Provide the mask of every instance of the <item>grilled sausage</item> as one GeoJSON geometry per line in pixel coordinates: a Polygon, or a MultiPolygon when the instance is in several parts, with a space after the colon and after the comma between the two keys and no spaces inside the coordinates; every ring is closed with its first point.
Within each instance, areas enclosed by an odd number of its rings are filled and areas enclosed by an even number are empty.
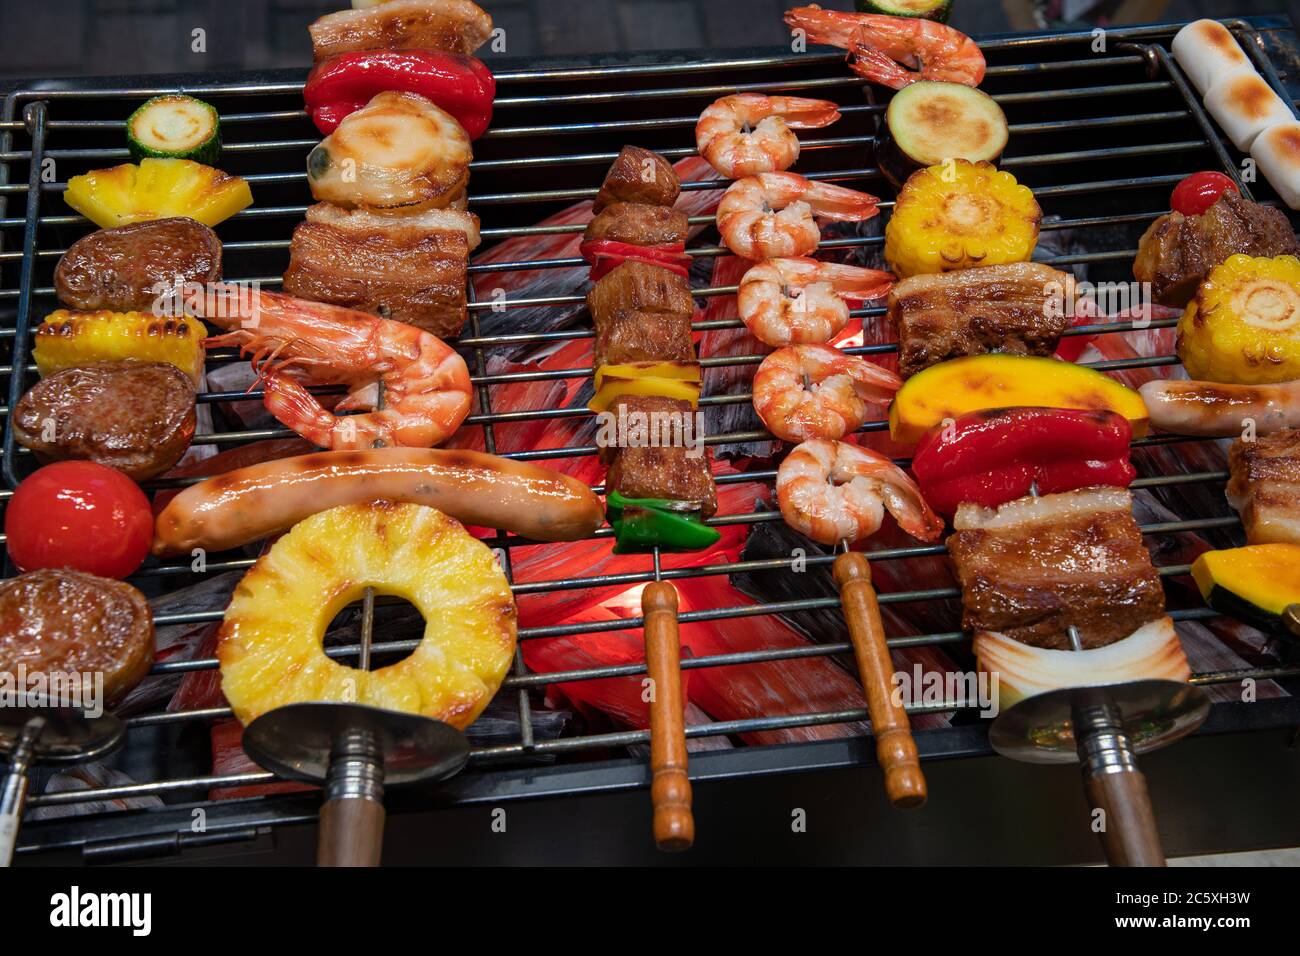
{"type": "Polygon", "coordinates": [[[112,467],[138,481],[163,473],[178,461],[191,442],[196,426],[195,389],[189,377],[170,364],[127,361],[105,361],[63,369],[39,381],[18,401],[13,420],[16,441],[48,460],[85,459],[112,467]]]}
{"type": "MultiPolygon", "coordinates": [[[[150,608],[142,594],[129,584],[69,569],[42,569],[0,582],[0,671],[16,675],[21,665],[30,679],[39,674],[49,681],[56,676],[80,683],[90,675],[103,674],[103,706],[111,707],[146,676],[154,658],[154,630],[150,608]]],[[[95,688],[82,685],[83,703],[95,688]]]]}
{"type": "Polygon", "coordinates": [[[158,283],[172,285],[175,281],[204,283],[219,281],[222,275],[222,245],[215,233],[205,225],[188,218],[178,217],[135,223],[92,233],[74,243],[60,260],[55,272],[55,287],[59,300],[68,307],[82,310],[151,311],[159,296],[158,283]]]}
{"type": "Polygon", "coordinates": [[[600,500],[580,481],[549,469],[473,451],[401,448],[356,451],[328,451],[258,464],[229,472],[183,490],[157,515],[153,553],[160,555],[186,553],[196,547],[225,550],[281,531],[310,515],[340,505],[381,500],[411,502],[434,507],[464,523],[505,529],[537,541],[577,540],[592,534],[604,519],[600,500]]]}

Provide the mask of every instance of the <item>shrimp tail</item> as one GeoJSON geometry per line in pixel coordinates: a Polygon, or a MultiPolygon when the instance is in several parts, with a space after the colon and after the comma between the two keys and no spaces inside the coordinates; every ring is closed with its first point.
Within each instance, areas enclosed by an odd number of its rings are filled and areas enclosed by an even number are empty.
{"type": "Polygon", "coordinates": [[[920,74],[905,69],[884,52],[859,39],[852,46],[848,60],[850,68],[859,75],[895,90],[900,90],[923,78],[920,74]]]}
{"type": "Polygon", "coordinates": [[[283,375],[267,371],[264,376],[264,407],[278,420],[308,440],[321,447],[331,448],[334,427],[336,420],[303,385],[283,375]]]}

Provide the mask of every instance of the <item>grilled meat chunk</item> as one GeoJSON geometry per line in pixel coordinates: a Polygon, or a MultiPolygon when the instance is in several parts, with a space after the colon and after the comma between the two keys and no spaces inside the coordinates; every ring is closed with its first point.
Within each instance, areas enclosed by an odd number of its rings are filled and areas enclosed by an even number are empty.
{"type": "Polygon", "coordinates": [[[900,341],[899,373],[906,378],[936,363],[955,358],[994,352],[1048,356],[1055,351],[1061,334],[1069,323],[1066,304],[1074,302],[1075,282],[1073,276],[1041,264],[1029,262],[973,268],[935,275],[916,275],[895,285],[888,298],[888,314],[898,332],[900,341]]]}
{"type": "Polygon", "coordinates": [[[118,469],[138,482],[162,473],[172,467],[188,448],[196,428],[195,389],[190,377],[173,365],[157,362],[103,361],[62,369],[38,381],[17,403],[13,423],[16,440],[45,460],[89,460],[118,469]]]}
{"type": "Polygon", "coordinates": [[[1227,486],[1228,501],[1240,512],[1249,544],[1278,543],[1300,543],[1300,429],[1285,429],[1249,442],[1239,439],[1232,444],[1229,454],[1231,478],[1227,486]]]}
{"type": "Polygon", "coordinates": [[[1066,630],[1071,625],[1078,627],[1084,648],[1105,646],[1123,638],[1164,613],[1164,596],[1161,583],[1132,514],[1130,492],[1114,488],[1095,488],[1035,498],[1022,498],[993,509],[967,504],[960,506],[948,544],[963,591],[963,625],[974,630],[1001,632],[1023,644],[1064,650],[1070,646],[1066,630]]]}
{"type": "Polygon", "coordinates": [[[652,151],[633,146],[625,146],[610,168],[593,203],[593,213],[599,213],[607,206],[619,202],[631,202],[672,207],[680,193],[680,182],[671,163],[652,151]]]}
{"type": "Polygon", "coordinates": [[[588,294],[587,302],[596,327],[594,366],[641,361],[696,361],[691,334],[691,321],[695,307],[688,286],[681,277],[662,267],[631,260],[621,264],[596,283],[588,294]]]}
{"type": "Polygon", "coordinates": [[[57,297],[67,307],[80,310],[151,311],[160,294],[159,284],[216,282],[222,278],[222,244],[211,228],[184,216],[136,223],[95,231],[72,244],[56,266],[54,281],[57,297]]]}
{"type": "Polygon", "coordinates": [[[322,16],[309,26],[315,62],[344,53],[369,50],[422,49],[472,54],[490,37],[493,28],[492,19],[485,11],[469,0],[391,0],[367,9],[350,9],[322,16]]]}
{"type": "Polygon", "coordinates": [[[602,431],[598,433],[599,456],[602,463],[608,466],[617,456],[622,449],[653,444],[661,446],[703,447],[701,429],[696,427],[696,410],[685,400],[656,395],[629,395],[617,398],[607,411],[609,426],[613,428],[612,435],[602,431]]]}
{"type": "Polygon", "coordinates": [[[619,401],[610,411],[622,423],[615,436],[620,446],[602,448],[602,460],[611,461],[607,477],[607,487],[632,498],[656,498],[699,502],[702,516],[706,518],[717,512],[716,490],[708,450],[699,442],[702,437],[694,428],[695,412],[687,401],[656,396],[630,396],[619,401]]]}
{"type": "Polygon", "coordinates": [[[290,249],[290,265],[284,276],[284,290],[290,295],[361,310],[414,325],[444,339],[458,335],[467,317],[466,290],[467,257],[478,241],[477,217],[453,210],[435,210],[409,215],[386,215],[360,210],[346,210],[324,203],[309,207],[306,220],[295,228],[290,249]]]}
{"type": "Polygon", "coordinates": [[[685,242],[688,230],[688,218],[686,214],[670,207],[633,202],[617,202],[606,207],[591,221],[584,234],[584,240],[607,240],[645,246],[685,242]]]}
{"type": "Polygon", "coordinates": [[[1300,253],[1300,246],[1285,214],[1278,209],[1254,203],[1228,190],[1201,216],[1186,216],[1176,212],[1157,218],[1142,236],[1132,272],[1138,281],[1151,283],[1154,302],[1171,307],[1184,307],[1194,296],[1198,287],[1212,269],[1234,254],[1268,257],[1300,253]]]}

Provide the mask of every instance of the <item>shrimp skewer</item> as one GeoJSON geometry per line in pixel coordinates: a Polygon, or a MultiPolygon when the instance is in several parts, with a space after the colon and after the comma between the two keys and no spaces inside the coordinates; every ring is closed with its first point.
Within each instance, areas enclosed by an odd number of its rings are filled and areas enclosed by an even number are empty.
{"type": "Polygon", "coordinates": [[[751,259],[804,256],[816,249],[820,241],[820,231],[814,216],[834,221],[860,221],[872,218],[878,211],[878,197],[828,183],[812,181],[790,172],[769,172],[739,179],[728,188],[719,205],[716,219],[718,228],[726,244],[735,255],[751,259]]]}
{"type": "Polygon", "coordinates": [[[975,87],[985,78],[986,61],[978,46],[971,38],[949,26],[925,19],[822,10],[816,4],[787,10],[784,20],[792,31],[802,31],[811,43],[835,46],[848,51],[851,69],[860,75],[896,90],[921,80],[947,81],[975,87]]]}
{"type": "Polygon", "coordinates": [[[834,545],[842,541],[851,543],[868,537],[880,528],[886,508],[893,515],[902,529],[922,541],[936,541],[943,531],[943,522],[926,504],[915,482],[889,459],[871,450],[843,442],[815,439],[797,446],[780,465],[775,483],[782,517],[791,527],[821,544],[834,545]]]}
{"type": "Polygon", "coordinates": [[[734,179],[763,172],[784,171],[794,164],[799,155],[800,143],[791,128],[820,128],[835,122],[841,116],[834,102],[791,96],[768,96],[756,93],[741,93],[720,98],[703,111],[695,129],[697,147],[700,155],[725,177],[734,179]]]}
{"type": "Polygon", "coordinates": [[[903,383],[897,375],[860,357],[847,355],[834,347],[823,345],[801,345],[782,349],[768,356],[761,364],[753,380],[753,402],[755,410],[770,431],[784,440],[798,442],[813,439],[839,439],[861,426],[867,419],[870,404],[886,404],[903,383]]]}
{"type": "Polygon", "coordinates": [[[887,296],[895,280],[891,273],[801,257],[768,259],[751,267],[739,281],[737,312],[753,336],[766,344],[778,347],[827,343],[846,326],[851,315],[847,301],[865,301],[887,296]]]}
{"type": "Polygon", "coordinates": [[[208,347],[234,345],[249,354],[265,389],[264,406],[281,422],[319,446],[336,450],[370,448],[377,442],[400,447],[430,447],[452,436],[471,409],[471,381],[465,361],[440,339],[413,326],[353,310],[225,284],[207,295],[200,317],[228,332],[207,340],[208,347]],[[305,385],[343,384],[350,389],[335,411],[371,409],[363,414],[341,417],[325,409],[305,385]],[[376,411],[379,381],[384,384],[385,408],[376,411]]]}

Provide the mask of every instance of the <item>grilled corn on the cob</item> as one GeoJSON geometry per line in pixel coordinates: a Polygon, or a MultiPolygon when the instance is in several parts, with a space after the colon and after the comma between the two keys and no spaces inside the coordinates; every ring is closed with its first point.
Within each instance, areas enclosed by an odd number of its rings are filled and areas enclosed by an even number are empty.
{"type": "Polygon", "coordinates": [[[35,334],[34,358],[40,374],[45,376],[61,369],[98,361],[133,360],[170,363],[191,377],[197,388],[203,373],[205,328],[199,320],[190,316],[158,317],[143,312],[116,312],[106,311],[80,312],[60,309],[48,315],[35,334]]]}
{"type": "Polygon", "coordinates": [[[251,192],[245,180],[193,161],[180,159],[145,158],[139,165],[125,164],[72,177],[64,195],[68,205],[105,229],[134,222],[179,216],[187,217],[213,227],[253,202],[251,192]]]}
{"type": "Polygon", "coordinates": [[[997,170],[991,163],[957,159],[913,173],[900,193],[886,230],[885,257],[893,272],[902,278],[922,274],[934,274],[977,266],[1029,261],[1036,243],[1042,212],[1029,188],[1019,185],[1011,174],[997,170]]]}
{"type": "Polygon", "coordinates": [[[1293,256],[1255,257],[1240,254],[1232,256],[1210,272],[1178,324],[1178,352],[1191,378],[1233,384],[1266,384],[1300,379],[1300,260],[1293,256]]]}

